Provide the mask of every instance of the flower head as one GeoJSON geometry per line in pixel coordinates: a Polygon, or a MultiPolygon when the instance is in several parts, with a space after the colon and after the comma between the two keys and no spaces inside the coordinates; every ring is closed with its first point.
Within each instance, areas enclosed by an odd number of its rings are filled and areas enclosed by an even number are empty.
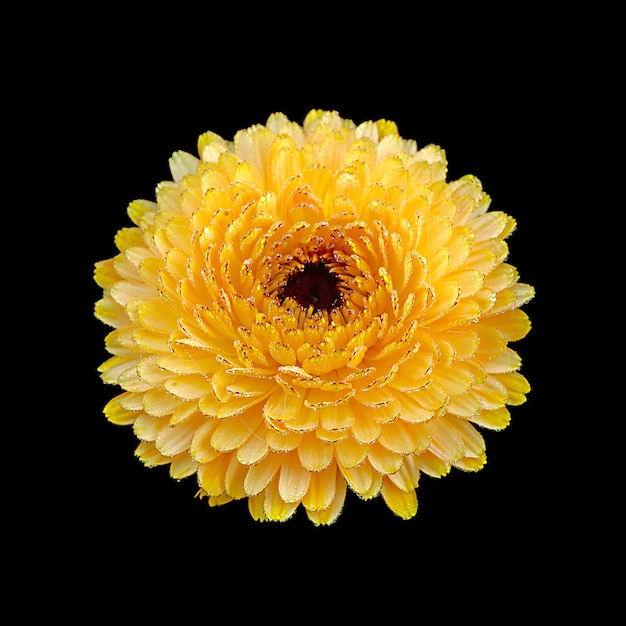
{"type": "Polygon", "coordinates": [[[489,211],[490,199],[473,175],[447,183],[445,152],[432,144],[418,150],[414,141],[402,139],[394,123],[384,120],[357,125],[333,112],[312,110],[300,126],[280,114],[236,134],[232,143],[209,131],[198,140],[199,159],[181,151],[170,158],[173,180],[157,185],[156,202],[136,200],[127,208],[134,227],[120,229],[116,237],[118,256],[96,264],[95,279],[105,293],[94,309],[98,319],[113,327],[105,343],[112,356],[99,368],[103,380],[124,390],[104,407],[110,422],[132,426],[140,442],[136,454],[148,466],[167,464],[174,479],[197,475],[200,491],[212,506],[247,497],[252,516],[259,520],[287,520],[301,504],[314,524],[329,524],[339,516],[348,488],[365,499],[381,495],[390,509],[404,519],[416,514],[419,475],[444,476],[453,467],[475,471],[485,464],[485,444],[479,428],[503,429],[510,420],[508,405],[522,404],[530,385],[519,371],[521,359],[508,344],[525,336],[531,324],[520,306],[534,296],[532,287],[519,282],[517,269],[505,261],[515,220],[501,211],[489,211]]]}

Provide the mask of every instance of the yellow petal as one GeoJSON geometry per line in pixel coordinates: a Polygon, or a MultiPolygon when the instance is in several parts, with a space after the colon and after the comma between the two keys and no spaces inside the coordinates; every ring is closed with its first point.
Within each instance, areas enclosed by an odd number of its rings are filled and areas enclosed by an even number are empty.
{"type": "Polygon", "coordinates": [[[455,362],[448,367],[438,367],[433,372],[432,377],[445,391],[448,395],[456,395],[464,393],[472,386],[473,380],[472,372],[469,368],[458,362],[455,362]]]}
{"type": "Polygon", "coordinates": [[[220,422],[215,419],[209,419],[197,429],[192,439],[190,447],[190,453],[193,459],[199,463],[207,463],[217,457],[220,453],[212,447],[210,440],[213,432],[220,422]]]}
{"type": "Polygon", "coordinates": [[[454,462],[454,467],[461,469],[465,471],[478,471],[483,468],[486,462],[486,454],[483,452],[482,454],[476,457],[471,456],[467,457],[463,457],[454,462]]]}
{"type": "Polygon", "coordinates": [[[484,382],[480,385],[476,385],[472,390],[473,395],[477,398],[480,403],[483,410],[486,409],[491,410],[498,409],[506,403],[507,399],[507,391],[505,386],[492,376],[487,376],[484,382]]]}
{"type": "Polygon", "coordinates": [[[347,488],[345,479],[337,472],[334,494],[331,504],[327,508],[320,510],[307,509],[307,516],[315,525],[327,525],[333,523],[341,513],[344,504],[347,488]]]}
{"type": "Polygon", "coordinates": [[[288,455],[285,455],[281,463],[280,472],[278,480],[278,489],[281,499],[288,503],[300,502],[308,490],[311,476],[310,472],[302,467],[296,453],[288,455]]]}
{"type": "Polygon", "coordinates": [[[452,422],[456,431],[458,432],[463,443],[463,455],[466,459],[468,457],[475,458],[480,458],[484,455],[485,449],[485,443],[483,437],[469,421],[464,419],[454,419],[452,422]]]}
{"type": "Polygon", "coordinates": [[[506,428],[510,422],[511,417],[507,407],[502,406],[496,409],[482,410],[479,414],[472,416],[471,421],[476,424],[487,429],[498,430],[506,428]]]}
{"type": "Polygon", "coordinates": [[[98,286],[106,290],[110,288],[119,278],[117,273],[114,268],[114,264],[112,258],[104,261],[100,261],[95,264],[94,271],[94,279],[98,286]]]}
{"type": "Polygon", "coordinates": [[[196,431],[207,419],[199,413],[196,417],[174,426],[168,424],[165,428],[161,429],[155,441],[156,448],[164,455],[172,457],[188,450],[196,431]]]}
{"type": "Polygon", "coordinates": [[[147,329],[137,328],[133,330],[132,336],[135,344],[145,352],[161,354],[168,353],[170,350],[169,336],[147,329]]]}
{"type": "Polygon", "coordinates": [[[264,499],[265,497],[263,492],[262,492],[254,496],[248,497],[248,509],[252,518],[256,521],[267,521],[264,509],[264,499]]]}
{"type": "Polygon", "coordinates": [[[310,480],[306,494],[303,498],[302,502],[307,511],[320,511],[328,508],[332,503],[335,497],[336,492],[337,466],[333,463],[323,470],[310,474],[310,480]]]}
{"type": "Polygon", "coordinates": [[[391,401],[368,409],[370,412],[374,421],[381,424],[385,424],[393,421],[401,415],[402,411],[402,404],[395,396],[391,401]]]}
{"type": "Polygon", "coordinates": [[[409,455],[404,457],[402,467],[396,472],[387,476],[385,480],[388,478],[390,480],[401,490],[407,493],[417,488],[420,474],[415,455],[409,455]]]}
{"type": "Polygon", "coordinates": [[[257,409],[248,411],[242,415],[235,416],[221,420],[213,432],[210,441],[212,447],[221,452],[226,452],[239,447],[247,441],[262,422],[263,418],[261,411],[257,409]]]}
{"type": "Polygon", "coordinates": [[[431,437],[431,442],[429,450],[438,456],[446,462],[451,463],[461,457],[463,453],[463,442],[460,435],[447,419],[440,418],[427,423],[424,427],[428,430],[431,437]]]}
{"type": "Polygon", "coordinates": [[[455,200],[456,205],[455,222],[459,224],[466,224],[475,214],[483,194],[481,182],[475,176],[467,175],[456,181],[451,182],[449,186],[455,200]]]}
{"type": "Polygon", "coordinates": [[[327,468],[333,459],[334,447],[328,443],[320,440],[316,437],[314,433],[304,433],[301,438],[297,449],[299,460],[303,467],[312,472],[318,472],[327,468]]]}
{"type": "Polygon", "coordinates": [[[320,427],[329,431],[341,431],[346,430],[352,426],[357,419],[352,410],[350,405],[345,402],[340,404],[333,404],[329,406],[322,406],[315,411],[319,418],[320,427]]]}
{"type": "Polygon", "coordinates": [[[158,208],[157,204],[151,201],[143,200],[137,200],[132,202],[131,202],[127,208],[127,214],[136,225],[143,228],[149,228],[154,222],[155,215],[158,208]]]}
{"type": "Polygon", "coordinates": [[[199,163],[199,159],[188,153],[183,151],[175,151],[169,161],[170,168],[174,181],[176,182],[183,178],[187,174],[195,172],[199,163]]]}
{"type": "Polygon", "coordinates": [[[438,456],[433,452],[427,450],[415,458],[415,461],[420,471],[421,471],[430,476],[437,478],[447,475],[450,471],[451,463],[438,456]]]}
{"type": "Polygon", "coordinates": [[[334,444],[334,451],[337,462],[342,468],[351,468],[359,466],[363,461],[367,454],[368,446],[356,440],[351,435],[334,444]]]}
{"type": "MultiPolygon", "coordinates": [[[[139,378],[151,387],[161,387],[170,377],[170,373],[164,370],[158,365],[159,358],[157,355],[153,355],[146,358],[142,358],[137,365],[137,374],[139,378]]],[[[167,394],[162,395],[167,396],[167,394]]]]}
{"type": "Polygon", "coordinates": [[[171,459],[162,455],[156,448],[153,441],[143,441],[136,447],[135,454],[147,467],[153,467],[167,464],[171,462],[171,459]]]}
{"type": "Polygon", "coordinates": [[[117,384],[123,387],[127,391],[131,391],[136,392],[145,391],[151,387],[141,380],[137,374],[137,357],[128,355],[126,356],[115,356],[105,361],[98,369],[101,374],[104,381],[111,384],[117,384]]]}
{"type": "Polygon", "coordinates": [[[447,407],[447,412],[460,417],[469,418],[471,417],[480,411],[482,407],[480,402],[474,393],[466,393],[451,397],[447,407]]]}
{"type": "Polygon", "coordinates": [[[264,435],[266,430],[262,427],[252,434],[252,436],[242,446],[238,448],[236,453],[238,461],[244,465],[251,465],[256,463],[262,459],[267,454],[269,449],[264,435]]]}
{"type": "Polygon", "coordinates": [[[279,389],[269,396],[264,406],[264,413],[267,418],[281,422],[290,420],[297,416],[301,410],[303,402],[302,396],[290,394],[286,393],[279,389]]]}
{"type": "Polygon", "coordinates": [[[170,476],[176,480],[180,480],[187,477],[191,476],[196,473],[199,464],[193,460],[187,452],[184,452],[171,459],[170,472],[170,476]]]}
{"type": "Polygon", "coordinates": [[[388,507],[397,515],[403,519],[409,519],[416,515],[418,505],[416,492],[413,490],[406,492],[400,489],[390,480],[387,477],[383,482],[381,490],[381,494],[388,507]]]}
{"type": "Polygon", "coordinates": [[[380,444],[389,450],[402,455],[410,453],[419,453],[427,448],[430,442],[430,437],[427,430],[418,425],[409,424],[401,420],[397,420],[391,423],[383,425],[379,439],[380,444]]]}
{"type": "Polygon", "coordinates": [[[222,404],[218,399],[213,391],[210,391],[200,398],[198,402],[198,407],[201,412],[205,415],[209,417],[216,417],[218,414],[222,406],[222,404]]]}
{"type": "Polygon", "coordinates": [[[302,439],[302,433],[295,431],[268,429],[265,435],[265,440],[268,446],[273,450],[279,452],[285,452],[294,450],[298,447],[302,439]]]}
{"type": "Polygon", "coordinates": [[[115,424],[122,425],[132,425],[139,415],[140,413],[135,410],[130,410],[123,408],[120,404],[120,398],[119,396],[108,402],[104,409],[104,414],[108,420],[115,424]]]}
{"type": "Polygon", "coordinates": [[[496,301],[490,313],[494,315],[504,312],[509,311],[521,306],[533,298],[535,294],[534,288],[526,284],[521,283],[517,283],[509,288],[501,291],[496,294],[496,301]]]}
{"type": "Polygon", "coordinates": [[[460,290],[461,297],[471,296],[477,292],[484,284],[484,274],[475,269],[463,269],[448,274],[447,279],[457,284],[460,290]]]}
{"type": "Polygon", "coordinates": [[[351,430],[352,434],[357,441],[364,444],[368,444],[376,440],[380,435],[381,429],[381,425],[374,420],[370,411],[361,411],[354,423],[351,430]]]}
{"type": "Polygon", "coordinates": [[[383,446],[376,442],[370,446],[367,456],[373,468],[378,472],[382,474],[390,474],[398,471],[402,464],[402,455],[387,449],[383,446]]]}
{"type": "Polygon", "coordinates": [[[249,467],[244,483],[244,487],[247,495],[252,496],[256,495],[266,488],[269,483],[280,468],[280,454],[272,453],[265,456],[257,463],[249,467]]]}
{"type": "Polygon", "coordinates": [[[154,441],[162,430],[168,426],[168,420],[150,415],[145,413],[141,413],[137,417],[133,424],[133,431],[138,438],[145,441],[154,441]]]}
{"type": "Polygon", "coordinates": [[[127,281],[118,281],[111,287],[110,292],[111,296],[116,302],[122,306],[126,305],[132,301],[140,301],[153,299],[158,296],[158,292],[150,285],[127,281]]]}
{"type": "Polygon", "coordinates": [[[488,317],[481,321],[482,324],[494,327],[502,333],[508,341],[516,341],[526,336],[529,331],[531,326],[530,321],[526,313],[519,309],[513,309],[494,316],[488,317]]]}
{"type": "Polygon", "coordinates": [[[157,388],[153,388],[144,394],[143,403],[144,410],[151,415],[159,417],[171,414],[181,403],[181,400],[170,394],[165,389],[157,388]]]}
{"type": "Polygon", "coordinates": [[[234,499],[238,499],[245,498],[246,496],[244,485],[245,478],[247,474],[248,468],[244,465],[240,463],[236,455],[231,455],[229,464],[225,474],[225,479],[224,483],[227,494],[234,499]]]}
{"type": "Polygon", "coordinates": [[[517,269],[511,265],[506,263],[502,263],[490,272],[485,281],[485,286],[497,292],[507,288],[516,282],[519,276],[517,269]]]}
{"type": "Polygon", "coordinates": [[[472,220],[469,224],[473,230],[475,235],[475,241],[478,242],[489,239],[495,238],[501,235],[507,226],[511,218],[507,215],[500,211],[490,211],[479,216],[472,220]]]}
{"type": "Polygon", "coordinates": [[[415,424],[426,422],[432,418],[435,411],[426,409],[417,402],[416,398],[411,395],[405,394],[397,396],[402,408],[399,418],[408,423],[415,424]]]}
{"type": "Polygon", "coordinates": [[[207,463],[200,464],[198,468],[198,480],[200,485],[206,492],[209,496],[219,496],[225,492],[225,478],[230,459],[230,455],[226,454],[222,454],[207,463]]]}
{"type": "Polygon", "coordinates": [[[298,507],[299,502],[286,503],[281,496],[277,485],[277,481],[273,480],[264,490],[264,500],[263,507],[266,518],[270,521],[285,521],[291,517],[298,507]]]}
{"type": "Polygon", "coordinates": [[[507,346],[506,338],[502,332],[498,329],[480,322],[475,326],[479,336],[479,347],[475,354],[476,360],[484,361],[496,358],[504,352],[507,346]]]}
{"type": "Polygon", "coordinates": [[[294,139],[286,135],[282,135],[275,139],[271,147],[268,157],[268,185],[271,190],[280,191],[287,181],[301,172],[303,165],[302,156],[294,139]]]}
{"type": "Polygon", "coordinates": [[[188,420],[191,417],[199,414],[197,407],[197,403],[191,402],[183,402],[173,411],[169,419],[169,425],[174,426],[188,420]]]}
{"type": "Polygon", "coordinates": [[[137,321],[142,326],[155,332],[169,334],[178,328],[177,323],[179,315],[175,309],[163,301],[154,301],[142,303],[133,301],[127,305],[126,310],[132,319],[137,321]]]}
{"type": "Polygon", "coordinates": [[[521,365],[521,359],[517,353],[508,347],[502,354],[495,358],[485,362],[483,364],[485,371],[489,373],[503,373],[517,370],[521,365]]]}
{"type": "Polygon", "coordinates": [[[211,391],[211,383],[206,377],[201,374],[193,374],[184,376],[175,376],[168,379],[165,383],[165,389],[175,396],[184,399],[198,399],[211,391]]]}
{"type": "Polygon", "coordinates": [[[269,153],[274,140],[276,136],[270,130],[263,127],[255,127],[257,128],[244,130],[237,132],[234,137],[234,143],[235,153],[243,159],[251,162],[260,173],[265,173],[269,153]]]}
{"type": "Polygon", "coordinates": [[[448,396],[443,387],[432,380],[428,385],[411,395],[417,404],[427,411],[437,411],[445,405],[448,399],[448,396]]]}
{"type": "Polygon", "coordinates": [[[518,372],[508,372],[510,373],[496,374],[493,375],[507,390],[508,395],[507,404],[514,405],[519,405],[527,401],[525,396],[530,390],[530,386],[525,377],[518,372]]]}
{"type": "Polygon", "coordinates": [[[369,462],[363,462],[360,466],[350,468],[340,467],[342,473],[351,489],[360,496],[364,497],[371,492],[372,485],[375,484],[376,474],[369,462]]]}

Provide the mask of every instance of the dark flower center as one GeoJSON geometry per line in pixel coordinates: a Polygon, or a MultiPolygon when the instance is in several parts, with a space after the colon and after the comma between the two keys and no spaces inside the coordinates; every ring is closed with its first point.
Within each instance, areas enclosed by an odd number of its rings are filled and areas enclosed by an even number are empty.
{"type": "Polygon", "coordinates": [[[312,307],[318,310],[324,310],[328,312],[341,304],[341,294],[339,290],[339,278],[328,267],[323,261],[306,263],[302,269],[291,274],[287,280],[282,290],[281,298],[282,302],[287,298],[291,298],[299,305],[305,309],[312,307]]]}

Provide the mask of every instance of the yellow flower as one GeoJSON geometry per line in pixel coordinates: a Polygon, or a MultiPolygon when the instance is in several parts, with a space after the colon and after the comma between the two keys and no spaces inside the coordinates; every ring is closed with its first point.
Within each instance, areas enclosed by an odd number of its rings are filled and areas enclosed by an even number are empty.
{"type": "Polygon", "coordinates": [[[473,175],[447,183],[445,152],[432,144],[418,150],[414,141],[401,138],[394,122],[383,120],[356,125],[333,112],[312,110],[300,126],[277,112],[266,123],[237,132],[232,143],[209,131],[197,141],[200,159],[180,151],[169,160],[173,179],[156,186],[156,202],[136,200],[127,211],[136,226],[119,230],[116,239],[119,255],[96,264],[95,278],[105,295],[95,306],[96,317],[114,328],[105,341],[111,357],[99,368],[103,380],[124,390],[104,407],[110,422],[132,426],[140,442],[136,454],[148,466],[169,464],[172,478],[195,475],[211,506],[247,497],[251,514],[257,520],[287,520],[301,504],[314,524],[330,524],[340,514],[348,488],[366,500],[380,494],[390,509],[404,519],[417,513],[416,489],[421,472],[439,478],[453,467],[474,471],[485,464],[485,443],[477,427],[502,430],[510,420],[507,405],[522,404],[530,385],[519,372],[521,358],[507,344],[526,336],[531,324],[520,306],[534,296],[533,288],[518,281],[518,271],[505,261],[515,220],[501,211],[487,211],[491,201],[473,175]]]}

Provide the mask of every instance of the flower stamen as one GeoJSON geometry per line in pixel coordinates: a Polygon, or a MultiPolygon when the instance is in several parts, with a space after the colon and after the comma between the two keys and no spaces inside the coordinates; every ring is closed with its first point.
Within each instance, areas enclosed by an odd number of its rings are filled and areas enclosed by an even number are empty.
{"type": "Polygon", "coordinates": [[[288,298],[292,299],[301,307],[307,310],[311,307],[317,311],[325,311],[329,312],[342,305],[342,296],[339,288],[340,278],[330,270],[327,263],[323,261],[305,263],[302,269],[294,271],[289,275],[280,295],[281,304],[288,298]]]}

